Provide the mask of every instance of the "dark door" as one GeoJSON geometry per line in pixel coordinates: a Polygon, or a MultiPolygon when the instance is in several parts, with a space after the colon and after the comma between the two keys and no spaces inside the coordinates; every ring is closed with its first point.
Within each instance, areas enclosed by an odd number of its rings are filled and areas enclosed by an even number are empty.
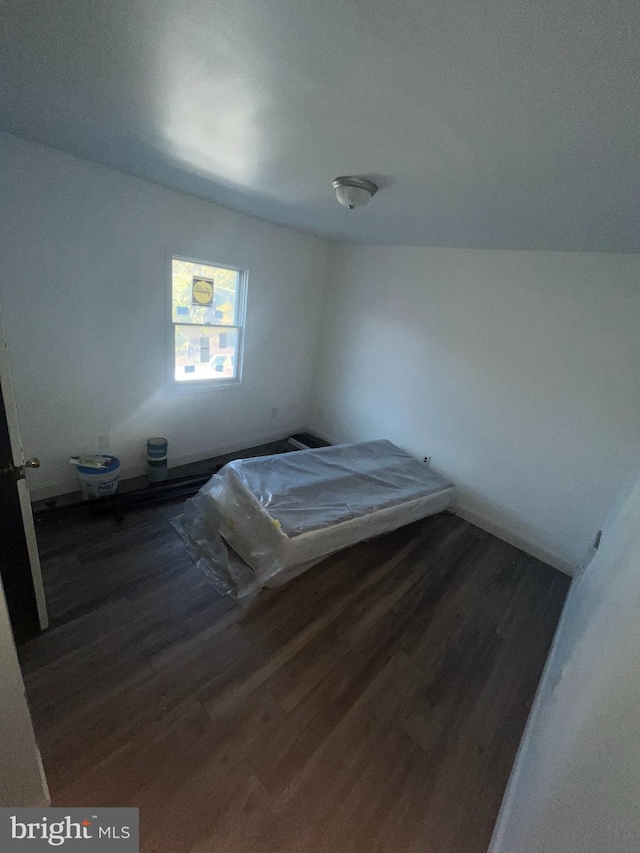
{"type": "Polygon", "coordinates": [[[3,397],[0,392],[0,570],[15,639],[18,643],[40,631],[35,592],[18,493],[16,476],[14,472],[8,426],[3,397]]]}

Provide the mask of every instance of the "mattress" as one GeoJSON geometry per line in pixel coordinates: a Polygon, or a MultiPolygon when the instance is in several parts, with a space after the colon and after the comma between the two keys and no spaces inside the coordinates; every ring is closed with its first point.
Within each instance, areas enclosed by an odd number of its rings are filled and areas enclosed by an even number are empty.
{"type": "MultiPolygon", "coordinates": [[[[243,582],[255,587],[281,585],[329,555],[358,542],[390,531],[446,508],[455,501],[455,487],[447,480],[390,442],[379,441],[333,446],[285,454],[233,461],[222,468],[197,495],[186,503],[184,513],[175,525],[204,569],[220,573],[221,566],[208,565],[218,557],[220,549],[213,539],[221,536],[252,570],[253,575],[244,573],[243,582]]],[[[241,567],[224,567],[226,573],[242,574],[241,567]]]]}

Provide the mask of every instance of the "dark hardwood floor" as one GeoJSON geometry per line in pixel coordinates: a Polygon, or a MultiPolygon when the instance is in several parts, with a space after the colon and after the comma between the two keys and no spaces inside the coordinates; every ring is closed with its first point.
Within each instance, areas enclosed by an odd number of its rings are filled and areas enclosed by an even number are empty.
{"type": "Polygon", "coordinates": [[[486,849],[515,753],[569,584],[568,578],[455,516],[440,514],[332,557],[280,590],[265,590],[247,610],[218,595],[190,561],[167,519],[180,510],[178,506],[132,512],[121,525],[109,518],[69,520],[38,530],[52,629],[19,649],[27,690],[54,805],[140,806],[142,851],[253,853],[399,852],[483,853],[486,849]]]}

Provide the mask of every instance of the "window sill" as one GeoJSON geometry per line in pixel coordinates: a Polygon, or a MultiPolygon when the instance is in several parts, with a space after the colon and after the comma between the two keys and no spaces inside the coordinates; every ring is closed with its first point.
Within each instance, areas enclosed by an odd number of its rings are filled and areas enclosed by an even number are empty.
{"type": "Polygon", "coordinates": [[[204,379],[190,382],[179,382],[174,380],[170,380],[168,386],[169,390],[176,393],[188,393],[206,390],[220,390],[240,387],[242,383],[241,379],[231,380],[208,380],[204,379]]]}

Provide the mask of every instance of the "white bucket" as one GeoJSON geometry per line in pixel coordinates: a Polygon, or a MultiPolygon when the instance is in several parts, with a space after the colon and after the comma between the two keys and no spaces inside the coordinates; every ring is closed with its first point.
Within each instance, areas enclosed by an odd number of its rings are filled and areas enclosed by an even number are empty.
{"type": "Polygon", "coordinates": [[[80,466],[76,466],[76,473],[81,486],[82,497],[85,501],[114,495],[117,491],[120,468],[120,462],[116,457],[110,456],[101,457],[110,462],[106,467],[98,469],[80,466]]]}

